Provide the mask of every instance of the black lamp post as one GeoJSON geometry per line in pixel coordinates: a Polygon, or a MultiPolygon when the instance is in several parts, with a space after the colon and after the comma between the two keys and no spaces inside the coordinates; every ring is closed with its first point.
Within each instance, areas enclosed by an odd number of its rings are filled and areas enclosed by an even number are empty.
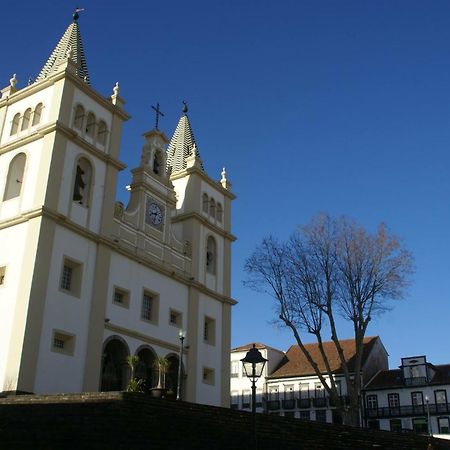
{"type": "Polygon", "coordinates": [[[183,349],[184,341],[186,334],[184,330],[180,330],[178,334],[180,341],[179,363],[178,372],[177,394],[176,400],[180,400],[181,396],[181,383],[182,373],[183,353],[183,349]]]}
{"type": "Polygon", "coordinates": [[[252,384],[252,420],[255,449],[257,448],[256,427],[256,384],[257,380],[261,377],[265,364],[267,361],[253,343],[253,347],[248,351],[246,355],[241,361],[243,364],[245,375],[251,380],[252,384]]]}

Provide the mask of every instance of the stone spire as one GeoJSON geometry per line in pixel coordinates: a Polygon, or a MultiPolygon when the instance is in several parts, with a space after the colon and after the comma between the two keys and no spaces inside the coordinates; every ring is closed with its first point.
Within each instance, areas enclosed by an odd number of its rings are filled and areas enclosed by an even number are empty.
{"type": "Polygon", "coordinates": [[[192,151],[194,148],[195,155],[195,159],[199,162],[200,168],[204,171],[203,165],[201,161],[200,155],[187,114],[187,106],[184,102],[183,114],[178,123],[167,150],[167,169],[170,170],[172,174],[176,172],[181,171],[187,168],[187,159],[192,156],[192,151]]]}
{"type": "Polygon", "coordinates": [[[76,75],[88,84],[90,84],[89,76],[79,28],[77,20],[78,20],[78,14],[76,11],[73,16],[73,21],[68,27],[39,74],[36,80],[38,82],[48,77],[55,72],[60,64],[69,59],[74,63],[76,75]]]}

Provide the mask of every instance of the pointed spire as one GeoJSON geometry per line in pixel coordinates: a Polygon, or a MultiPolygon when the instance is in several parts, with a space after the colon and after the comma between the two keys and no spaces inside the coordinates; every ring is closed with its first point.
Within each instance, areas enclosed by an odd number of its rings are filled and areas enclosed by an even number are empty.
{"type": "Polygon", "coordinates": [[[73,16],[73,21],[68,27],[42,69],[36,80],[38,82],[46,78],[56,71],[58,66],[69,58],[74,63],[76,75],[88,84],[90,84],[88,71],[78,24],[78,12],[75,12],[73,16]]]}
{"type": "Polygon", "coordinates": [[[200,168],[204,171],[200,156],[187,113],[187,106],[185,102],[183,102],[183,114],[180,119],[169,145],[167,152],[167,168],[170,168],[173,173],[186,169],[188,165],[187,160],[194,153],[197,160],[200,164],[200,168]]]}

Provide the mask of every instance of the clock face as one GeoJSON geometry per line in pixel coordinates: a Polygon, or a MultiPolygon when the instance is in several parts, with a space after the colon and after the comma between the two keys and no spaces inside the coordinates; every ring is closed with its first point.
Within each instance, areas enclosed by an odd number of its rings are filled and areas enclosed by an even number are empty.
{"type": "Polygon", "coordinates": [[[159,204],[152,200],[148,200],[147,202],[146,217],[146,222],[157,227],[161,227],[163,223],[164,217],[163,207],[159,205],[159,204]]]}

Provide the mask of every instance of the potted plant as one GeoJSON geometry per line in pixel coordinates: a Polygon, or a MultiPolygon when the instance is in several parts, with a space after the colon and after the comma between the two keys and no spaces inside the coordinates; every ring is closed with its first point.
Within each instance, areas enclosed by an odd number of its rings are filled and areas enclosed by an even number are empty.
{"type": "Polygon", "coordinates": [[[127,392],[143,392],[143,384],[144,380],[135,377],[135,371],[137,366],[139,362],[139,357],[135,355],[136,356],[128,356],[127,359],[127,363],[128,365],[131,369],[131,376],[127,386],[127,392]]]}
{"type": "Polygon", "coordinates": [[[164,357],[156,356],[154,363],[154,367],[158,372],[158,382],[157,386],[151,389],[151,392],[154,397],[163,397],[166,391],[165,382],[165,376],[168,371],[169,367],[169,361],[164,357]]]}

